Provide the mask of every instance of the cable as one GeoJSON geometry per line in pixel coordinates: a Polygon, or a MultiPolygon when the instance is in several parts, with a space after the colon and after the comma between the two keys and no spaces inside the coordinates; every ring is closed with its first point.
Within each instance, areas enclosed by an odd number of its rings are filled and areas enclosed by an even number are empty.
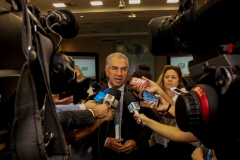
{"type": "MultiPolygon", "coordinates": [[[[100,118],[100,122],[98,134],[98,147],[100,156],[99,160],[101,160],[103,151],[104,151],[104,145],[103,143],[103,148],[101,153],[99,141],[100,135],[100,128],[101,124],[101,120],[100,118]]],[[[105,136],[105,141],[106,141],[108,129],[109,127],[109,122],[108,120],[107,128],[105,136]]]]}

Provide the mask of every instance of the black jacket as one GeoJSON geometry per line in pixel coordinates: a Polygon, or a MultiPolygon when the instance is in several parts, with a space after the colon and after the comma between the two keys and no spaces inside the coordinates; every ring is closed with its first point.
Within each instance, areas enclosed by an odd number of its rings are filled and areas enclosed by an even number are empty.
{"type": "MultiPolygon", "coordinates": [[[[95,130],[93,134],[91,136],[91,143],[93,154],[93,159],[91,160],[98,160],[100,159],[105,160],[122,159],[126,160],[127,159],[143,158],[144,157],[149,147],[148,139],[149,140],[152,133],[152,131],[150,128],[141,126],[142,125],[138,125],[133,117],[133,113],[130,113],[125,103],[123,103],[122,123],[121,130],[121,135],[122,139],[124,139],[123,143],[127,140],[133,140],[136,142],[137,146],[136,150],[135,150],[128,154],[120,154],[109,149],[103,146],[107,137],[115,137],[115,135],[114,120],[107,122],[102,123],[99,128],[95,130]]],[[[144,114],[148,116],[150,114],[147,112],[145,112],[145,110],[141,108],[139,112],[141,112],[140,113],[144,111],[144,114]]],[[[108,87],[106,86],[102,88],[102,92],[103,91],[108,87]]],[[[126,93],[126,88],[125,91],[126,93]]]]}

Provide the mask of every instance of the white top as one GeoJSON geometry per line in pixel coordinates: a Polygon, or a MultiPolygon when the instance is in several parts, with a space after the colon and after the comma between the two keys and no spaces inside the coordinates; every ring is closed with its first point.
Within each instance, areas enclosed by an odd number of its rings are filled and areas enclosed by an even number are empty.
{"type": "MultiPolygon", "coordinates": [[[[161,144],[166,148],[168,144],[168,143],[170,140],[164,137],[158,133],[154,131],[153,130],[152,138],[151,136],[150,146],[152,146],[157,143],[161,144]]],[[[178,127],[177,124],[176,119],[173,117],[171,117],[167,115],[162,115],[162,121],[161,119],[160,123],[165,124],[171,126],[178,127]]],[[[177,99],[178,95],[175,94],[175,95],[172,99],[174,103],[174,106],[177,99]]],[[[191,142],[193,143],[189,143],[195,146],[197,146],[198,142],[191,142]]],[[[186,91],[183,87],[181,90],[186,91]]]]}

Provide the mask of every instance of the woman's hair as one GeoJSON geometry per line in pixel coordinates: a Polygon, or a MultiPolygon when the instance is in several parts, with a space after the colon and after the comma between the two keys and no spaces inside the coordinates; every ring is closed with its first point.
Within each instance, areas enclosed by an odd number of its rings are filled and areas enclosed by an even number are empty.
{"type": "Polygon", "coordinates": [[[164,86],[164,77],[167,71],[170,70],[174,70],[177,74],[179,78],[179,83],[177,87],[179,88],[183,88],[184,87],[182,81],[182,72],[179,66],[170,65],[166,65],[163,70],[161,74],[156,82],[162,89],[166,88],[164,86]]]}
{"type": "Polygon", "coordinates": [[[119,52],[115,52],[117,53],[113,53],[109,55],[108,56],[106,59],[106,68],[109,69],[110,65],[110,61],[112,57],[115,57],[120,59],[121,58],[125,59],[127,63],[127,67],[129,67],[129,62],[127,57],[123,54],[119,52]]]}
{"type": "Polygon", "coordinates": [[[135,77],[142,78],[142,76],[143,76],[151,80],[152,78],[152,76],[150,70],[150,66],[146,64],[140,64],[139,67],[140,68],[136,70],[132,75],[132,77],[135,77]]]}

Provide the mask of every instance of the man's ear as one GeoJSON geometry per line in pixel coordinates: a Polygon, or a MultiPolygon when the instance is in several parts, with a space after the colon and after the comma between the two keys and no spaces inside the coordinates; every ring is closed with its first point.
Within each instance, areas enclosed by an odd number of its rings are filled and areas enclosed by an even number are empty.
{"type": "Polygon", "coordinates": [[[107,77],[108,77],[108,70],[109,69],[105,68],[105,72],[107,77]]]}

